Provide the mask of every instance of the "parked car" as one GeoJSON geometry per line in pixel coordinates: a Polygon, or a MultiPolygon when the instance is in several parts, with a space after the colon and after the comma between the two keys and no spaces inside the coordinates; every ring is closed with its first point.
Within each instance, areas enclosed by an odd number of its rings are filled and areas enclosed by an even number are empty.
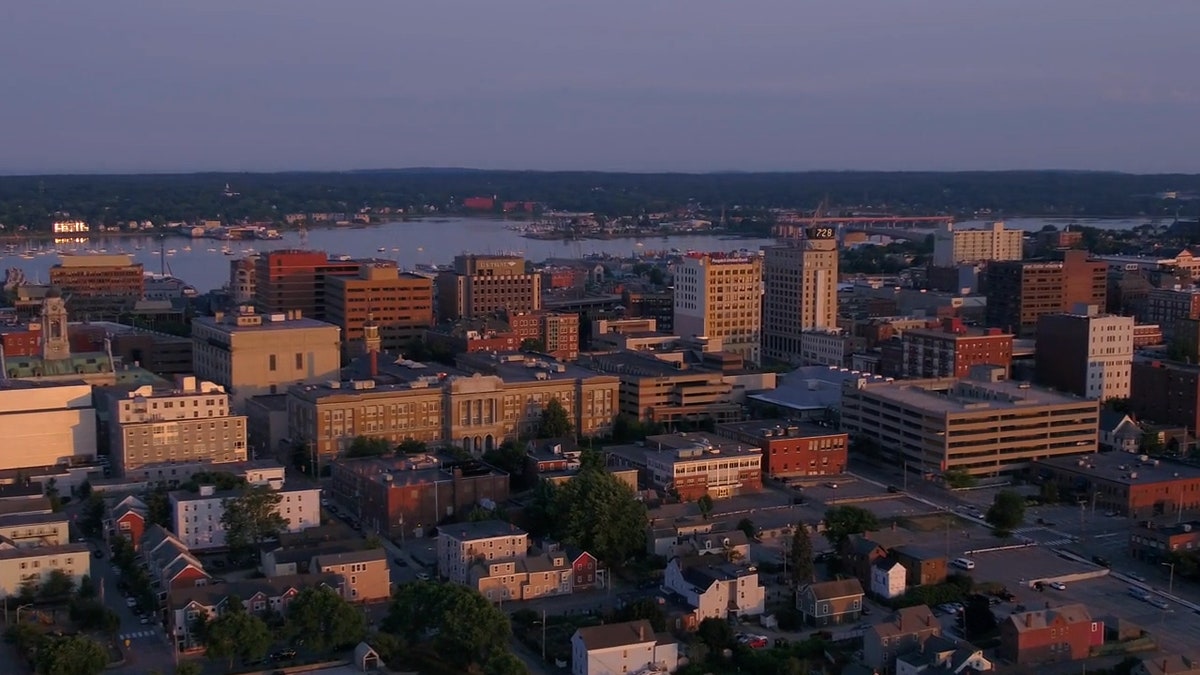
{"type": "Polygon", "coordinates": [[[137,599],[131,596],[126,597],[126,606],[133,609],[137,604],[137,599]]]}
{"type": "Polygon", "coordinates": [[[269,658],[273,661],[288,660],[295,658],[297,653],[295,649],[282,649],[271,654],[269,658]]]}
{"type": "Polygon", "coordinates": [[[1092,561],[1096,564],[1106,568],[1111,568],[1111,562],[1106,558],[1102,556],[1096,555],[1092,557],[1092,561]]]}
{"type": "Polygon", "coordinates": [[[831,481],[825,483],[826,486],[831,489],[838,489],[839,486],[837,482],[831,481]]]}
{"type": "Polygon", "coordinates": [[[430,575],[425,572],[418,572],[416,575],[417,579],[424,581],[430,581],[430,575]]]}
{"type": "Polygon", "coordinates": [[[1065,584],[1059,581],[1051,581],[1048,585],[1052,588],[1059,591],[1065,591],[1067,587],[1065,584]]]}
{"type": "Polygon", "coordinates": [[[98,559],[100,559],[104,558],[104,554],[102,550],[97,549],[93,552],[93,556],[98,559]]]}
{"type": "Polygon", "coordinates": [[[1145,583],[1146,581],[1145,577],[1137,573],[1130,572],[1125,575],[1130,578],[1142,583],[1145,583]]]}
{"type": "Polygon", "coordinates": [[[974,561],[964,557],[960,557],[951,562],[952,566],[969,571],[974,569],[976,565],[974,561]]]}

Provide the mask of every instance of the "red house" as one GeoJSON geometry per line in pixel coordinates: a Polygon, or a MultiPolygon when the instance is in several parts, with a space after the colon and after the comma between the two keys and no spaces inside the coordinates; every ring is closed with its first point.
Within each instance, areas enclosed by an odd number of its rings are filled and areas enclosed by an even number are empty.
{"type": "Polygon", "coordinates": [[[135,497],[131,496],[124,499],[113,507],[109,517],[110,523],[108,529],[109,536],[123,536],[131,543],[135,551],[139,549],[146,528],[147,518],[147,508],[145,504],[135,497]]]}
{"type": "Polygon", "coordinates": [[[568,557],[571,561],[571,565],[573,573],[573,590],[596,588],[604,582],[600,577],[599,565],[597,559],[588,552],[568,549],[568,557]]]}
{"type": "Polygon", "coordinates": [[[1104,622],[1092,618],[1084,604],[1071,604],[1055,608],[1013,614],[1000,625],[1000,643],[998,655],[1020,666],[1031,667],[1050,663],[1088,659],[1092,648],[1104,644],[1104,622]]]}
{"type": "Polygon", "coordinates": [[[199,560],[191,554],[184,544],[164,528],[158,525],[152,525],[142,540],[140,553],[145,562],[148,574],[160,598],[165,597],[169,591],[207,585],[211,578],[199,560]]]}

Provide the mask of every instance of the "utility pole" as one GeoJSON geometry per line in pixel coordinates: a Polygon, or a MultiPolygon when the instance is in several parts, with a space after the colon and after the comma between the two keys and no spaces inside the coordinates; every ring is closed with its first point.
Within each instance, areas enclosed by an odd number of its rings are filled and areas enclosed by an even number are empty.
{"type": "Polygon", "coordinates": [[[1175,568],[1176,563],[1170,562],[1163,562],[1162,565],[1169,567],[1170,572],[1169,575],[1169,594],[1173,596],[1173,580],[1175,568]]]}
{"type": "Polygon", "coordinates": [[[541,642],[542,652],[542,659],[544,663],[546,659],[546,611],[543,607],[542,616],[542,638],[541,642]]]}

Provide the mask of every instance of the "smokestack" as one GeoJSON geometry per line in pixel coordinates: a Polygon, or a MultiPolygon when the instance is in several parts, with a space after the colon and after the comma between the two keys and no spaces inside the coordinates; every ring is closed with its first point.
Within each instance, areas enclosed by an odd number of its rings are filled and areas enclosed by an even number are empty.
{"type": "Polygon", "coordinates": [[[378,376],[378,351],[374,350],[369,350],[369,372],[371,377],[374,378],[378,376]]]}
{"type": "Polygon", "coordinates": [[[1026,613],[1025,616],[1025,625],[1027,628],[1031,627],[1032,619],[1032,614],[1030,613],[1026,613]]]}

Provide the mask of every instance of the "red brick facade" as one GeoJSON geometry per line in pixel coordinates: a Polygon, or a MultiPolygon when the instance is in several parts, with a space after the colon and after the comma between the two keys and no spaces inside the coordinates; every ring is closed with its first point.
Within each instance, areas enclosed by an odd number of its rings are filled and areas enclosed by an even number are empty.
{"type": "Polygon", "coordinates": [[[998,652],[999,656],[1019,666],[1029,667],[1050,663],[1088,659],[1092,647],[1102,645],[1104,641],[1104,626],[1102,621],[1092,619],[1083,605],[1076,604],[1056,608],[1015,614],[1001,624],[1000,631],[1001,642],[998,652]]]}
{"type": "Polygon", "coordinates": [[[786,422],[775,424],[768,420],[762,421],[722,424],[717,426],[717,433],[732,439],[759,447],[762,451],[762,472],[771,477],[809,476],[818,475],[837,475],[845,472],[847,461],[848,435],[828,428],[805,425],[790,424],[786,422]]]}

